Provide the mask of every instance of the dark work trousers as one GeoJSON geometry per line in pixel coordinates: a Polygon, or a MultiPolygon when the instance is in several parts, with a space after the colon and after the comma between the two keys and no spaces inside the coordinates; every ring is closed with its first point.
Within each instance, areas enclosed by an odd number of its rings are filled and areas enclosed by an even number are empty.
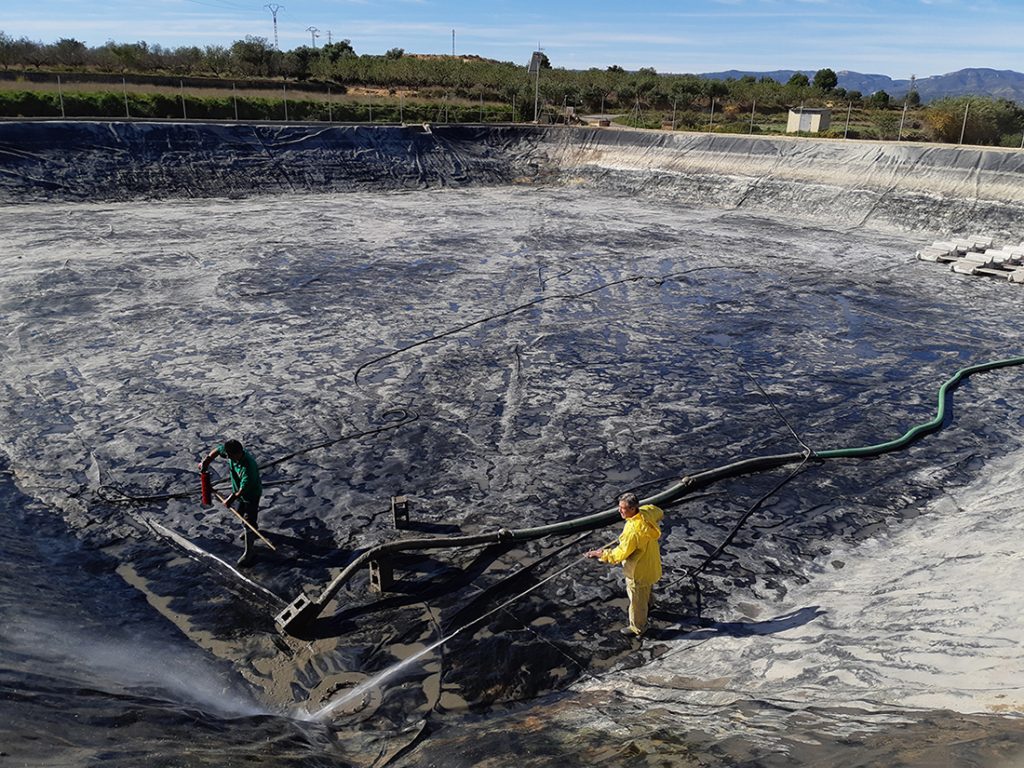
{"type": "MultiPolygon", "coordinates": [[[[238,502],[237,511],[242,517],[254,527],[258,529],[258,517],[260,500],[250,501],[239,497],[238,502]]],[[[244,542],[244,552],[243,556],[249,556],[253,551],[253,544],[257,538],[254,532],[247,526],[243,526],[244,542]]]]}

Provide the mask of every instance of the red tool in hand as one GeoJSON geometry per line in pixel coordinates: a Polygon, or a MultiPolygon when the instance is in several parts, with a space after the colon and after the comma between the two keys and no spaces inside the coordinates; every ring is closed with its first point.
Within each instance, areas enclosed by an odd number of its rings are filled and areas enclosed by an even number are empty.
{"type": "Polygon", "coordinates": [[[212,504],[212,484],[208,472],[204,470],[200,472],[201,488],[201,504],[204,506],[208,506],[212,504]]]}

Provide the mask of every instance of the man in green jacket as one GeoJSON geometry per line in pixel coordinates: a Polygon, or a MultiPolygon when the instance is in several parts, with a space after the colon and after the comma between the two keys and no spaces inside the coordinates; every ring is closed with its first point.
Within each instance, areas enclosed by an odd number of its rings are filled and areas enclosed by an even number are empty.
{"type": "Polygon", "coordinates": [[[662,573],[659,544],[660,532],[659,523],[665,514],[659,507],[652,505],[640,506],[638,497],[633,493],[625,493],[619,499],[619,515],[626,521],[616,547],[610,550],[598,549],[587,552],[585,556],[610,564],[622,564],[629,598],[629,625],[621,630],[622,634],[638,637],[642,636],[646,628],[653,586],[661,577],[662,573]]]}
{"type": "MultiPolygon", "coordinates": [[[[255,528],[258,528],[258,516],[262,489],[258,465],[252,455],[244,449],[240,441],[228,440],[212,449],[202,460],[200,464],[201,471],[205,472],[212,461],[218,457],[227,458],[232,488],[232,493],[222,501],[229,509],[234,502],[238,501],[237,512],[255,528]]],[[[250,565],[255,556],[254,543],[256,536],[248,526],[243,526],[244,540],[244,553],[236,563],[241,567],[250,565]]]]}

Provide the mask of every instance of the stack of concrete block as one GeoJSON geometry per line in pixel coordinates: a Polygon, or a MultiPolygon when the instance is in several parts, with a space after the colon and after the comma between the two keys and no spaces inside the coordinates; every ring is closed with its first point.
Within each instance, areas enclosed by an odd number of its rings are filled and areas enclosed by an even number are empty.
{"type": "Polygon", "coordinates": [[[975,275],[980,274],[998,277],[1017,283],[1024,283],[1024,241],[1020,245],[994,248],[992,237],[974,235],[935,242],[917,252],[917,259],[922,260],[949,263],[951,271],[961,274],[975,275]]]}

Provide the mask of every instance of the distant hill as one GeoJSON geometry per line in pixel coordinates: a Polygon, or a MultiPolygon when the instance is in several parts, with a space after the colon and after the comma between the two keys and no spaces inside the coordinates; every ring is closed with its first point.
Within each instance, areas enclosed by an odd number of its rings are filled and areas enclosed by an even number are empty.
{"type": "MultiPolygon", "coordinates": [[[[973,95],[986,95],[1024,103],[1024,74],[1010,70],[998,70],[983,68],[969,68],[945,74],[919,78],[915,81],[914,86],[924,102],[948,96],[973,95]]],[[[842,70],[837,72],[839,87],[849,90],[856,90],[867,96],[882,89],[895,98],[902,98],[909,88],[910,79],[895,80],[885,75],[860,73],[842,70]]],[[[798,70],[779,70],[762,72],[730,70],[725,72],[703,73],[699,77],[710,79],[738,78],[749,75],[759,78],[766,76],[784,84],[798,70]]],[[[802,70],[804,74],[813,79],[814,71],[802,70]]]]}

